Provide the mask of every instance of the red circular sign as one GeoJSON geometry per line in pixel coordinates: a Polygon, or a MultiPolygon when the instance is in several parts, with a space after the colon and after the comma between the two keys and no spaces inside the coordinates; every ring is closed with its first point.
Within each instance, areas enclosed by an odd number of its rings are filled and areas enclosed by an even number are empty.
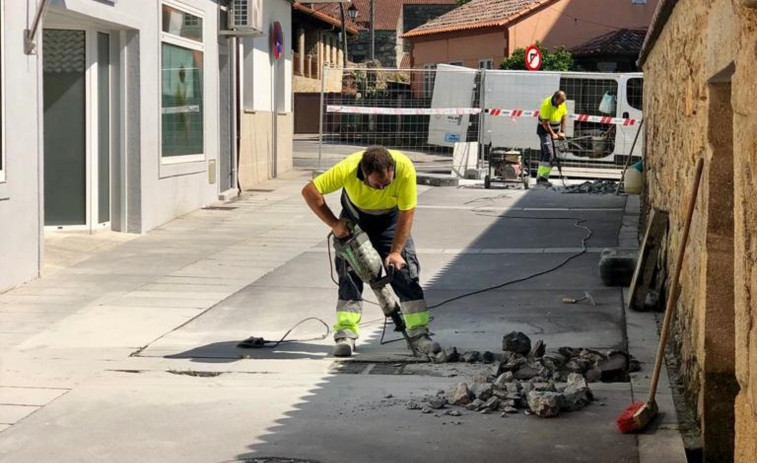
{"type": "Polygon", "coordinates": [[[273,29],[271,35],[272,46],[274,57],[276,60],[280,59],[283,54],[284,46],[284,39],[282,27],[280,22],[276,21],[273,25],[273,29]]]}
{"type": "Polygon", "coordinates": [[[536,71],[540,69],[542,64],[542,55],[540,49],[535,45],[530,45],[525,51],[525,64],[527,69],[531,71],[536,71]]]}

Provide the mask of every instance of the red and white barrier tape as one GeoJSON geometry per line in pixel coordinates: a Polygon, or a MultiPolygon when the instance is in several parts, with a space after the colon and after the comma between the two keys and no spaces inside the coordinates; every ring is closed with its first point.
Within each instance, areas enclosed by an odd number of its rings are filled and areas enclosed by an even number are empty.
{"type": "Polygon", "coordinates": [[[347,106],[337,105],[327,105],[327,113],[360,114],[385,115],[473,115],[481,113],[481,108],[397,108],[375,107],[347,106]]]}
{"type": "MultiPolygon", "coordinates": [[[[618,118],[599,116],[595,116],[584,114],[569,114],[567,118],[582,122],[592,122],[606,124],[611,124],[627,126],[635,126],[638,121],[637,119],[627,118],[618,118]]],[[[493,108],[485,111],[491,116],[522,117],[537,118],[539,115],[539,111],[530,111],[515,109],[505,109],[493,108]]]]}
{"type": "MultiPolygon", "coordinates": [[[[482,112],[481,108],[399,108],[328,105],[326,109],[327,113],[358,114],[383,115],[474,115],[482,112]]],[[[568,118],[581,122],[591,122],[605,124],[611,124],[627,126],[635,126],[640,120],[629,118],[619,118],[589,115],[585,114],[569,114],[568,118]]],[[[491,116],[517,117],[536,118],[539,116],[539,110],[533,111],[514,109],[508,109],[492,108],[484,111],[491,116]]]]}

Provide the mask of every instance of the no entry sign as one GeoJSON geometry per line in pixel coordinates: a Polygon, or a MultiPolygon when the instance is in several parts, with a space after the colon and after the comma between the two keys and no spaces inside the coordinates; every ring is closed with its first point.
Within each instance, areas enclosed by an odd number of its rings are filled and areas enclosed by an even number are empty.
{"type": "Polygon", "coordinates": [[[525,51],[525,64],[528,70],[533,71],[539,70],[542,64],[542,55],[539,49],[536,45],[530,45],[525,51]]]}

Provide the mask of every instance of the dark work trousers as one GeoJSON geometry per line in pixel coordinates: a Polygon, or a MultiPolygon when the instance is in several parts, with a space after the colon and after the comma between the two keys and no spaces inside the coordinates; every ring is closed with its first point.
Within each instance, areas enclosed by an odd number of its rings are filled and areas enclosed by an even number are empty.
{"type": "MultiPolygon", "coordinates": [[[[391,285],[400,302],[400,306],[407,325],[409,335],[414,336],[428,333],[429,316],[423,290],[419,283],[420,268],[412,237],[409,237],[401,254],[408,264],[402,269],[396,271],[391,285]]],[[[335,340],[346,337],[356,339],[360,333],[358,327],[362,314],[362,295],[364,284],[356,274],[350,269],[345,261],[337,257],[335,262],[339,278],[339,287],[337,309],[337,319],[335,327],[335,340]]],[[[361,211],[351,203],[344,191],[341,200],[343,209],[339,218],[348,218],[366,232],[372,244],[384,261],[390,252],[400,211],[396,208],[376,215],[361,211]]]]}

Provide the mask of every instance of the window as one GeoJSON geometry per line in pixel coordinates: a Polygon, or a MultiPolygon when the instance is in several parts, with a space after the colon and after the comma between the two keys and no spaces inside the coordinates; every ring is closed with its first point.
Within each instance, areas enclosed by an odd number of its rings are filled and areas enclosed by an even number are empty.
{"type": "Polygon", "coordinates": [[[632,4],[647,4],[647,0],[632,0],[632,4]]]}
{"type": "Polygon", "coordinates": [[[204,117],[203,64],[203,20],[200,16],[184,11],[167,3],[162,5],[161,80],[161,109],[162,115],[161,128],[162,160],[168,163],[204,160],[204,117]]]}
{"type": "Polygon", "coordinates": [[[493,69],[493,60],[491,59],[483,59],[478,61],[478,68],[481,69],[493,69]]]}
{"type": "Polygon", "coordinates": [[[448,64],[455,66],[463,66],[463,62],[461,61],[453,61],[455,62],[451,62],[448,64]]]}
{"type": "Polygon", "coordinates": [[[435,77],[436,64],[425,64],[424,67],[423,79],[424,87],[424,98],[431,98],[433,94],[433,90],[435,77]]]}
{"type": "Polygon", "coordinates": [[[643,78],[632,78],[627,81],[626,92],[629,105],[634,108],[638,110],[642,110],[643,106],[643,78]]]}

